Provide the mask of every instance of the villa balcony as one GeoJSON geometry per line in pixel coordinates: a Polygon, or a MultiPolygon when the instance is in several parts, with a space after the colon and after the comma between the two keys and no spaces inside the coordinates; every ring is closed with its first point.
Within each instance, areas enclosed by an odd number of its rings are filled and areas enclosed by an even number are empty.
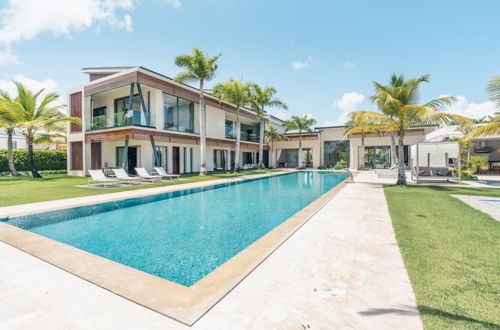
{"type": "MultiPolygon", "coordinates": [[[[241,131],[240,136],[241,141],[253,142],[258,143],[259,141],[259,137],[257,134],[242,132],[241,131]]],[[[236,138],[235,134],[227,133],[227,131],[225,135],[226,139],[236,139],[236,138]]]]}
{"type": "Polygon", "coordinates": [[[146,113],[142,111],[134,110],[127,110],[129,111],[120,112],[116,113],[111,117],[104,115],[94,116],[85,120],[85,129],[88,131],[112,128],[130,126],[134,126],[154,128],[155,126],[155,118],[154,114],[146,113]]]}

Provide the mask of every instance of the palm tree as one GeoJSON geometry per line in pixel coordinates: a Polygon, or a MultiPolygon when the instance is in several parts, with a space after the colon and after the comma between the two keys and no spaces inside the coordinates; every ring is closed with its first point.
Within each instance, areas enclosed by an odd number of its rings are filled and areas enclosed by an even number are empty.
{"type": "MultiPolygon", "coordinates": [[[[279,132],[275,126],[271,124],[265,129],[265,133],[266,143],[267,143],[271,145],[271,158],[272,160],[272,155],[275,151],[274,150],[274,141],[280,141],[286,139],[285,135],[279,132]]],[[[277,161],[276,158],[275,161],[277,161]]]]}
{"type": "MultiPolygon", "coordinates": [[[[491,118],[490,122],[484,125],[477,127],[467,134],[464,138],[469,141],[475,138],[482,136],[495,136],[500,135],[500,113],[496,112],[491,118]]],[[[487,91],[490,95],[490,100],[496,103],[498,108],[500,109],[500,76],[492,78],[489,83],[487,87],[487,91]]]]}
{"type": "Polygon", "coordinates": [[[382,125],[384,130],[389,132],[395,131],[398,139],[398,177],[397,184],[402,185],[406,185],[406,180],[404,166],[404,138],[407,130],[412,127],[417,126],[456,123],[466,123],[472,121],[464,116],[441,112],[439,108],[445,105],[451,105],[456,99],[448,96],[438,98],[430,101],[422,105],[418,105],[419,99],[419,88],[421,83],[429,81],[429,74],[416,78],[405,79],[403,75],[398,76],[392,75],[390,85],[383,85],[374,81],[376,95],[371,97],[378,107],[381,112],[365,111],[364,114],[371,122],[382,125]]]}
{"type": "Polygon", "coordinates": [[[28,148],[28,159],[30,170],[34,178],[42,178],[38,172],[34,160],[33,145],[39,136],[59,129],[63,123],[71,122],[81,126],[81,119],[74,117],[69,117],[65,115],[59,110],[65,106],[52,104],[60,97],[55,93],[48,93],[39,102],[39,98],[44,91],[44,89],[39,90],[38,92],[34,93],[27,89],[22,83],[14,82],[17,88],[17,99],[4,102],[4,106],[14,115],[17,121],[17,127],[21,132],[25,138],[28,148]]]}
{"type": "Polygon", "coordinates": [[[299,148],[298,163],[298,167],[302,167],[302,134],[305,132],[312,132],[312,125],[316,124],[316,120],[312,118],[307,115],[302,116],[304,117],[296,116],[292,116],[290,120],[284,122],[285,132],[294,131],[298,132],[299,136],[299,148]]]}
{"type": "Polygon", "coordinates": [[[263,88],[256,84],[254,84],[251,89],[252,96],[251,103],[253,109],[255,110],[260,121],[259,140],[259,151],[258,168],[263,168],[263,152],[265,129],[265,117],[267,112],[265,107],[279,107],[284,109],[288,109],[287,105],[279,99],[274,97],[277,91],[276,91],[275,87],[271,86],[263,88]]]}
{"type": "Polygon", "coordinates": [[[240,142],[241,136],[240,132],[241,128],[240,115],[240,109],[250,104],[251,100],[251,96],[250,89],[252,85],[250,82],[244,82],[230,78],[226,83],[217,83],[213,89],[213,95],[224,101],[234,104],[236,108],[236,133],[235,156],[235,166],[234,171],[239,172],[240,150],[240,142]]]}
{"type": "Polygon", "coordinates": [[[183,83],[199,82],[199,94],[200,114],[199,118],[200,128],[200,170],[199,175],[203,176],[207,174],[206,165],[206,112],[204,96],[204,83],[212,79],[215,75],[217,68],[216,62],[222,54],[212,57],[208,57],[201,51],[197,48],[193,46],[193,55],[180,55],[175,58],[175,64],[179,67],[185,70],[185,71],[177,75],[175,79],[177,81],[183,83]]]}
{"type": "Polygon", "coordinates": [[[8,166],[11,176],[19,176],[20,174],[16,171],[13,158],[13,136],[15,132],[16,124],[16,120],[14,114],[7,109],[6,103],[15,101],[5,92],[0,90],[0,128],[4,128],[6,132],[7,136],[7,152],[8,166]]]}
{"type": "MultiPolygon", "coordinates": [[[[379,124],[370,117],[370,113],[367,111],[358,111],[356,112],[351,112],[348,117],[350,118],[346,124],[346,130],[344,138],[355,135],[360,135],[361,141],[360,152],[358,156],[358,168],[364,168],[365,146],[365,138],[367,134],[374,133],[378,133],[382,131],[385,127],[379,124]]],[[[392,140],[392,133],[391,138],[392,140]]]]}

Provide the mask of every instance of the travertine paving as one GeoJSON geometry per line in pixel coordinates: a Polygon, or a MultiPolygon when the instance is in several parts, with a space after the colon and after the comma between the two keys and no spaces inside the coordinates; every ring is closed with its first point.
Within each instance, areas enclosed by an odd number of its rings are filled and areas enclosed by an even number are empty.
{"type": "MultiPolygon", "coordinates": [[[[410,329],[422,329],[413,293],[394,236],[382,188],[380,184],[356,183],[347,185],[300,229],[194,325],[194,329],[410,329]]],[[[5,244],[0,242],[0,329],[187,329],[184,325],[131,302],[5,244]]]]}
{"type": "Polygon", "coordinates": [[[458,195],[450,195],[458,199],[459,199],[470,206],[479,210],[480,211],[489,215],[496,220],[500,222],[500,198],[491,197],[485,196],[480,196],[458,195]]]}

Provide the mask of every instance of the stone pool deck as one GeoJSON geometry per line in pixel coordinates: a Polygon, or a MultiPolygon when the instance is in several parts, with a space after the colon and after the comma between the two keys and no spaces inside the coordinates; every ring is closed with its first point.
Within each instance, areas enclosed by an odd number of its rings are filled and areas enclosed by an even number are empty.
{"type": "MultiPolygon", "coordinates": [[[[421,329],[422,326],[412,290],[395,238],[381,184],[371,183],[367,173],[359,173],[354,184],[348,184],[304,225],[226,296],[194,324],[193,329],[336,329],[342,328],[363,329],[421,329]]],[[[0,301],[5,302],[0,310],[0,329],[14,329],[188,329],[185,325],[131,302],[8,245],[0,242],[0,301]]]]}

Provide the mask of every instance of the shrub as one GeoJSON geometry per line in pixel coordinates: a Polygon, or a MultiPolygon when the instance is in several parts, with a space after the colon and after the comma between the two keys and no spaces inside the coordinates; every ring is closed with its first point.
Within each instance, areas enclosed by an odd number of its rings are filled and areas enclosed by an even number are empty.
{"type": "MultiPolygon", "coordinates": [[[[34,150],[34,158],[37,169],[41,171],[57,171],[66,170],[67,166],[67,156],[66,151],[52,150],[34,150]]],[[[28,158],[28,150],[17,150],[13,150],[14,165],[18,171],[29,171],[28,158]]],[[[0,149],[0,172],[8,172],[7,150],[3,149],[0,149]]]]}
{"type": "Polygon", "coordinates": [[[335,165],[333,168],[336,170],[341,170],[345,168],[345,167],[339,164],[335,165]]]}
{"type": "Polygon", "coordinates": [[[322,170],[328,169],[328,166],[324,165],[320,165],[320,167],[319,165],[317,169],[322,170]]]}

